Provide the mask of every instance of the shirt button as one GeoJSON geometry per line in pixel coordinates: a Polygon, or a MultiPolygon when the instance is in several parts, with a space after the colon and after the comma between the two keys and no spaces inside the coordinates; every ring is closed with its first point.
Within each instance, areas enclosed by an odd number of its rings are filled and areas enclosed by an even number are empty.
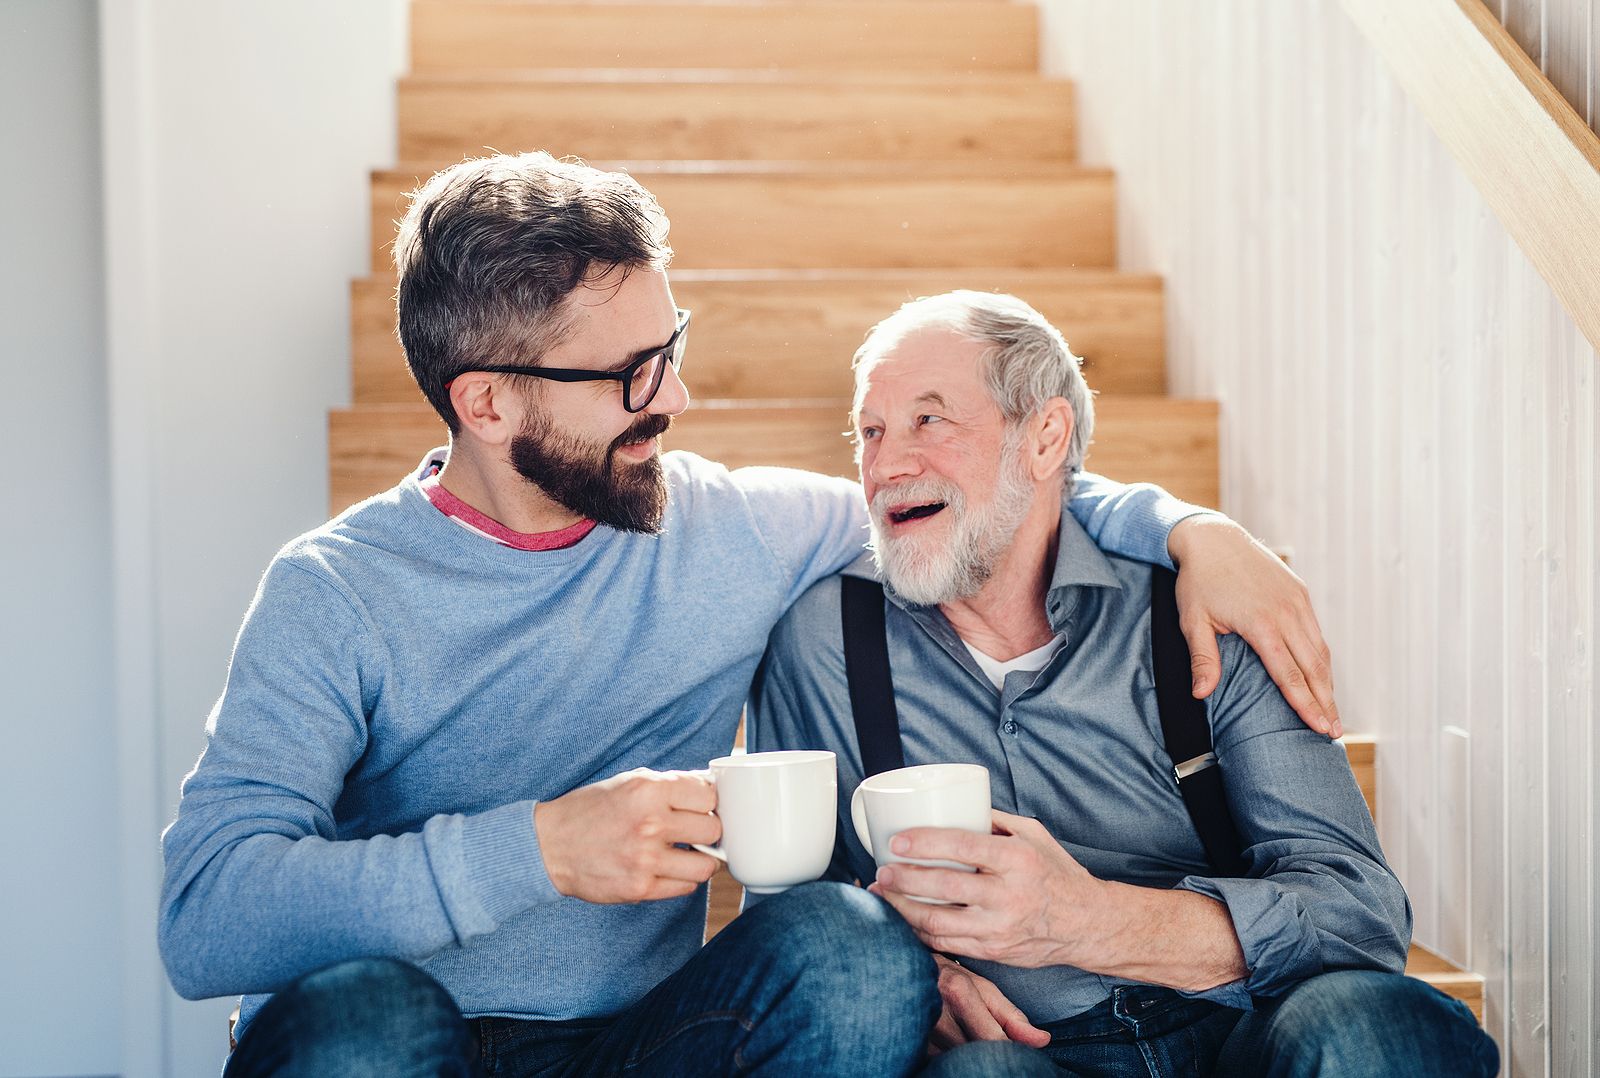
{"type": "Polygon", "coordinates": [[[1005,733],[1009,735],[1016,735],[1018,727],[1014,720],[1007,719],[1004,723],[1002,728],[1005,733]]]}

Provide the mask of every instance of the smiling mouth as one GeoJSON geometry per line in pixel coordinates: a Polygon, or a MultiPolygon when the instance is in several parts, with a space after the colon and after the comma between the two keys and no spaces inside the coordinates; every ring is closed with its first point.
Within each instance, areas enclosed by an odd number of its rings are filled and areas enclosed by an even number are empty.
{"type": "Polygon", "coordinates": [[[946,508],[946,502],[932,502],[889,512],[888,517],[892,524],[901,524],[911,521],[931,517],[946,508]]]}

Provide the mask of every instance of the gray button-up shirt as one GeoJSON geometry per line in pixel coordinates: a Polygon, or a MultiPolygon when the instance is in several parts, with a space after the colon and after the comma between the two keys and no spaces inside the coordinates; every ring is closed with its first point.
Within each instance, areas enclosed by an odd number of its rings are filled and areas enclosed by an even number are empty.
{"type": "MultiPolygon", "coordinates": [[[[1203,994],[1222,1003],[1248,1008],[1250,996],[1278,996],[1313,974],[1344,968],[1403,970],[1412,923],[1408,900],[1381,853],[1375,830],[1340,746],[1305,727],[1281,695],[1252,650],[1237,636],[1222,639],[1222,682],[1207,703],[1215,748],[1249,869],[1247,878],[1214,878],[1182,800],[1163,744],[1153,679],[1149,620],[1150,566],[1102,553],[1065,511],[1045,611],[1062,645],[1042,671],[1011,673],[998,693],[939,610],[891,600],[885,616],[905,763],[972,762],[988,766],[995,808],[1039,819],[1070,854],[1097,877],[1150,887],[1190,889],[1226,903],[1250,972],[1245,980],[1203,994]]],[[[840,845],[831,875],[870,881],[876,869],[850,824],[849,800],[863,773],[848,693],[842,644],[839,577],[814,585],[775,629],[748,710],[752,749],[819,748],[839,755],[840,845]]],[[[1027,969],[962,960],[994,983],[1036,1023],[1061,1019],[1091,1008],[1125,981],[1066,966],[1027,969]]],[[[844,572],[873,577],[871,561],[864,558],[844,572]]]]}

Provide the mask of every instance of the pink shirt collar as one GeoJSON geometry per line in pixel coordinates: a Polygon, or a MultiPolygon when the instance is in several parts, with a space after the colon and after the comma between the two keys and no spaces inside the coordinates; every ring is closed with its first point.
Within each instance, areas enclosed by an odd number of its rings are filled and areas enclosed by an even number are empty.
{"type": "Polygon", "coordinates": [[[545,551],[565,549],[575,545],[595,528],[595,520],[583,519],[565,528],[556,531],[529,533],[513,531],[467,504],[439,484],[437,467],[430,474],[421,480],[421,487],[431,503],[443,513],[464,527],[498,543],[515,549],[531,551],[545,551]]]}

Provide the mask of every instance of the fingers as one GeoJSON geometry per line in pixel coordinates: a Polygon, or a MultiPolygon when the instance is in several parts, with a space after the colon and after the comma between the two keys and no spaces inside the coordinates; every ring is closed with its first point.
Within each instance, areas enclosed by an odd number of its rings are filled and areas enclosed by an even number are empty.
{"type": "Polygon", "coordinates": [[[670,881],[689,884],[683,894],[710,879],[721,865],[717,859],[698,851],[673,848],[663,850],[652,870],[657,881],[670,881]]]}
{"type": "Polygon", "coordinates": [[[977,977],[977,989],[988,1012],[992,1016],[1007,1038],[1034,1047],[1041,1048],[1049,1044],[1051,1038],[1049,1033],[1033,1025],[1024,1013],[1002,993],[998,987],[986,979],[977,977]]]}
{"type": "Polygon", "coordinates": [[[713,845],[720,841],[722,834],[721,821],[715,816],[707,813],[672,810],[668,815],[663,837],[666,842],[688,844],[713,845]]]}
{"type": "Polygon", "coordinates": [[[713,812],[717,804],[716,789],[705,772],[667,772],[659,780],[665,785],[667,801],[671,808],[690,812],[707,813],[713,812]]]}
{"type": "Polygon", "coordinates": [[[944,1051],[966,1043],[967,1039],[965,1033],[948,1008],[944,1008],[930,1035],[930,1044],[938,1051],[944,1051]]]}
{"type": "Polygon", "coordinates": [[[1321,733],[1329,733],[1330,724],[1292,650],[1274,626],[1269,630],[1270,636],[1260,640],[1252,639],[1249,634],[1242,634],[1260,658],[1269,675],[1277,685],[1284,698],[1308,727],[1321,733]]]}
{"type": "Polygon", "coordinates": [[[990,895],[994,882],[993,878],[959,870],[903,864],[893,864],[879,868],[875,881],[887,890],[908,896],[914,895],[972,906],[981,906],[990,895]]]}
{"type": "MultiPolygon", "coordinates": [[[[988,981],[958,966],[941,972],[938,987],[945,1006],[940,1021],[949,1016],[954,1035],[960,1038],[952,1043],[961,1043],[968,1040],[1005,1040],[1008,1036],[991,1010],[982,986],[994,987],[988,981]]],[[[995,989],[995,995],[1003,1002],[1008,1002],[995,989]]]]}
{"type": "Polygon", "coordinates": [[[974,866],[981,870],[998,871],[1006,856],[1005,838],[949,828],[913,828],[899,833],[891,840],[890,849],[896,855],[916,858],[953,861],[974,866]]]}
{"type": "Polygon", "coordinates": [[[1343,732],[1334,693],[1331,654],[1308,604],[1303,612],[1301,623],[1288,637],[1288,645],[1293,658],[1308,683],[1309,689],[1327,723],[1322,731],[1332,737],[1341,737],[1343,732]]]}
{"type": "Polygon", "coordinates": [[[1220,680],[1221,665],[1220,654],[1214,628],[1207,618],[1180,619],[1180,626],[1187,642],[1191,658],[1192,692],[1195,698],[1204,699],[1214,691],[1220,680]]]}
{"type": "Polygon", "coordinates": [[[875,883],[867,889],[890,904],[931,950],[986,958],[987,948],[973,936],[983,915],[975,909],[953,906],[934,905],[918,901],[906,894],[875,883]]]}

